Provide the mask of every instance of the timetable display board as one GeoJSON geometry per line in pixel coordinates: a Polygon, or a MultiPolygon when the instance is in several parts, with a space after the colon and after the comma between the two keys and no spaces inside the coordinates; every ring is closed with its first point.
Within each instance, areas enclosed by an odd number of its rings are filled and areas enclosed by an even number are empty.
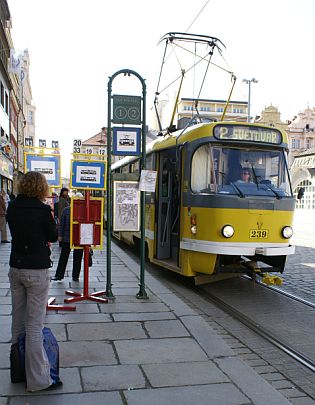
{"type": "Polygon", "coordinates": [[[91,190],[106,190],[106,165],[104,161],[98,161],[76,160],[71,160],[70,186],[72,188],[91,190]]]}
{"type": "Polygon", "coordinates": [[[45,177],[50,187],[60,187],[61,185],[60,157],[60,155],[46,155],[30,153],[25,152],[25,167],[27,172],[34,171],[42,173],[45,177]]]}

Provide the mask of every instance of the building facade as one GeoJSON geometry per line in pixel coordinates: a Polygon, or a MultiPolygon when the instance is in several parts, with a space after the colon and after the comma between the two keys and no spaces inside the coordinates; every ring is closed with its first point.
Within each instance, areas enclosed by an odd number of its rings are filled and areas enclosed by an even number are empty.
{"type": "Polygon", "coordinates": [[[10,128],[10,94],[12,87],[8,71],[8,62],[10,55],[10,45],[8,40],[7,33],[11,26],[11,18],[9,8],[6,0],[1,0],[0,3],[0,189],[10,193],[13,188],[13,173],[12,150],[10,139],[11,135],[10,128]]]}
{"type": "Polygon", "coordinates": [[[29,55],[27,50],[19,53],[20,68],[19,72],[12,68],[10,54],[14,47],[13,41],[11,35],[12,22],[7,0],[0,0],[0,190],[3,189],[8,192],[16,192],[16,181],[20,173],[24,173],[24,141],[25,135],[32,139],[33,144],[35,144],[35,107],[32,103],[32,98],[31,87],[29,77],[29,55]]]}
{"type": "Polygon", "coordinates": [[[254,122],[258,124],[279,128],[281,130],[288,131],[288,126],[289,122],[283,122],[280,117],[281,113],[279,112],[278,108],[272,105],[266,107],[265,108],[262,112],[261,115],[256,117],[254,122]]]}
{"type": "Polygon", "coordinates": [[[303,111],[293,118],[292,122],[288,125],[288,134],[290,142],[290,146],[289,165],[291,166],[293,162],[295,157],[300,156],[300,154],[315,146],[315,109],[308,108],[303,111]]]}
{"type": "MultiPolygon", "coordinates": [[[[177,111],[177,128],[180,129],[186,126],[194,116],[198,116],[204,120],[215,121],[221,121],[226,104],[226,100],[199,99],[198,101],[192,98],[181,98],[178,104],[177,111]]],[[[248,101],[230,101],[230,102],[227,108],[224,120],[227,121],[234,121],[245,122],[247,121],[248,105],[248,101]]]]}

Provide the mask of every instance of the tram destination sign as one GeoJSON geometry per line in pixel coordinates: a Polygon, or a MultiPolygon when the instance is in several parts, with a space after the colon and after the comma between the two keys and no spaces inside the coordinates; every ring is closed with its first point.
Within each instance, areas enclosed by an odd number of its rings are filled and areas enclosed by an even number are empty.
{"type": "Polygon", "coordinates": [[[240,141],[244,141],[261,143],[282,144],[282,137],[281,132],[273,128],[269,128],[271,129],[255,126],[250,126],[228,125],[230,124],[222,125],[220,124],[214,127],[214,138],[221,140],[240,141]]]}
{"type": "Polygon", "coordinates": [[[119,95],[113,95],[113,117],[112,122],[118,124],[126,124],[141,125],[141,96],[119,95]]]}

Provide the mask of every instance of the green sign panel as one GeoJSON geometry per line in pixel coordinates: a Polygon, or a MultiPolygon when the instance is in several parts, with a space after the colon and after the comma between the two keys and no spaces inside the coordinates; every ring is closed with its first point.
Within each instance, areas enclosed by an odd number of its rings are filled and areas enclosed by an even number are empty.
{"type": "Polygon", "coordinates": [[[124,124],[128,124],[141,125],[141,96],[117,95],[113,95],[113,123],[124,124]]]}

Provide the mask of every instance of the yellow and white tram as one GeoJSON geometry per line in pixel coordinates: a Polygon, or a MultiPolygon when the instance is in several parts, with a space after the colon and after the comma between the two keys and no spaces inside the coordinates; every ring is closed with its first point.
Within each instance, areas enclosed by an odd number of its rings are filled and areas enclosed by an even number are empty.
{"type": "MultiPolygon", "coordinates": [[[[295,200],[292,192],[287,162],[288,141],[286,133],[274,128],[249,123],[231,122],[211,122],[196,125],[159,137],[147,146],[147,169],[158,171],[156,192],[146,194],[146,224],[145,228],[147,252],[150,261],[185,276],[194,277],[197,283],[227,278],[237,274],[247,273],[251,275],[261,274],[268,283],[277,283],[281,280],[276,276],[265,276],[266,272],[271,273],[283,272],[287,255],[294,254],[294,247],[290,245],[290,241],[295,200]],[[247,178],[242,177],[242,172],[247,172],[247,178]]],[[[134,157],[127,157],[115,163],[112,167],[113,173],[139,173],[139,161],[134,157]]],[[[140,237],[140,233],[120,232],[115,235],[130,244],[136,244],[140,237]]]]}

